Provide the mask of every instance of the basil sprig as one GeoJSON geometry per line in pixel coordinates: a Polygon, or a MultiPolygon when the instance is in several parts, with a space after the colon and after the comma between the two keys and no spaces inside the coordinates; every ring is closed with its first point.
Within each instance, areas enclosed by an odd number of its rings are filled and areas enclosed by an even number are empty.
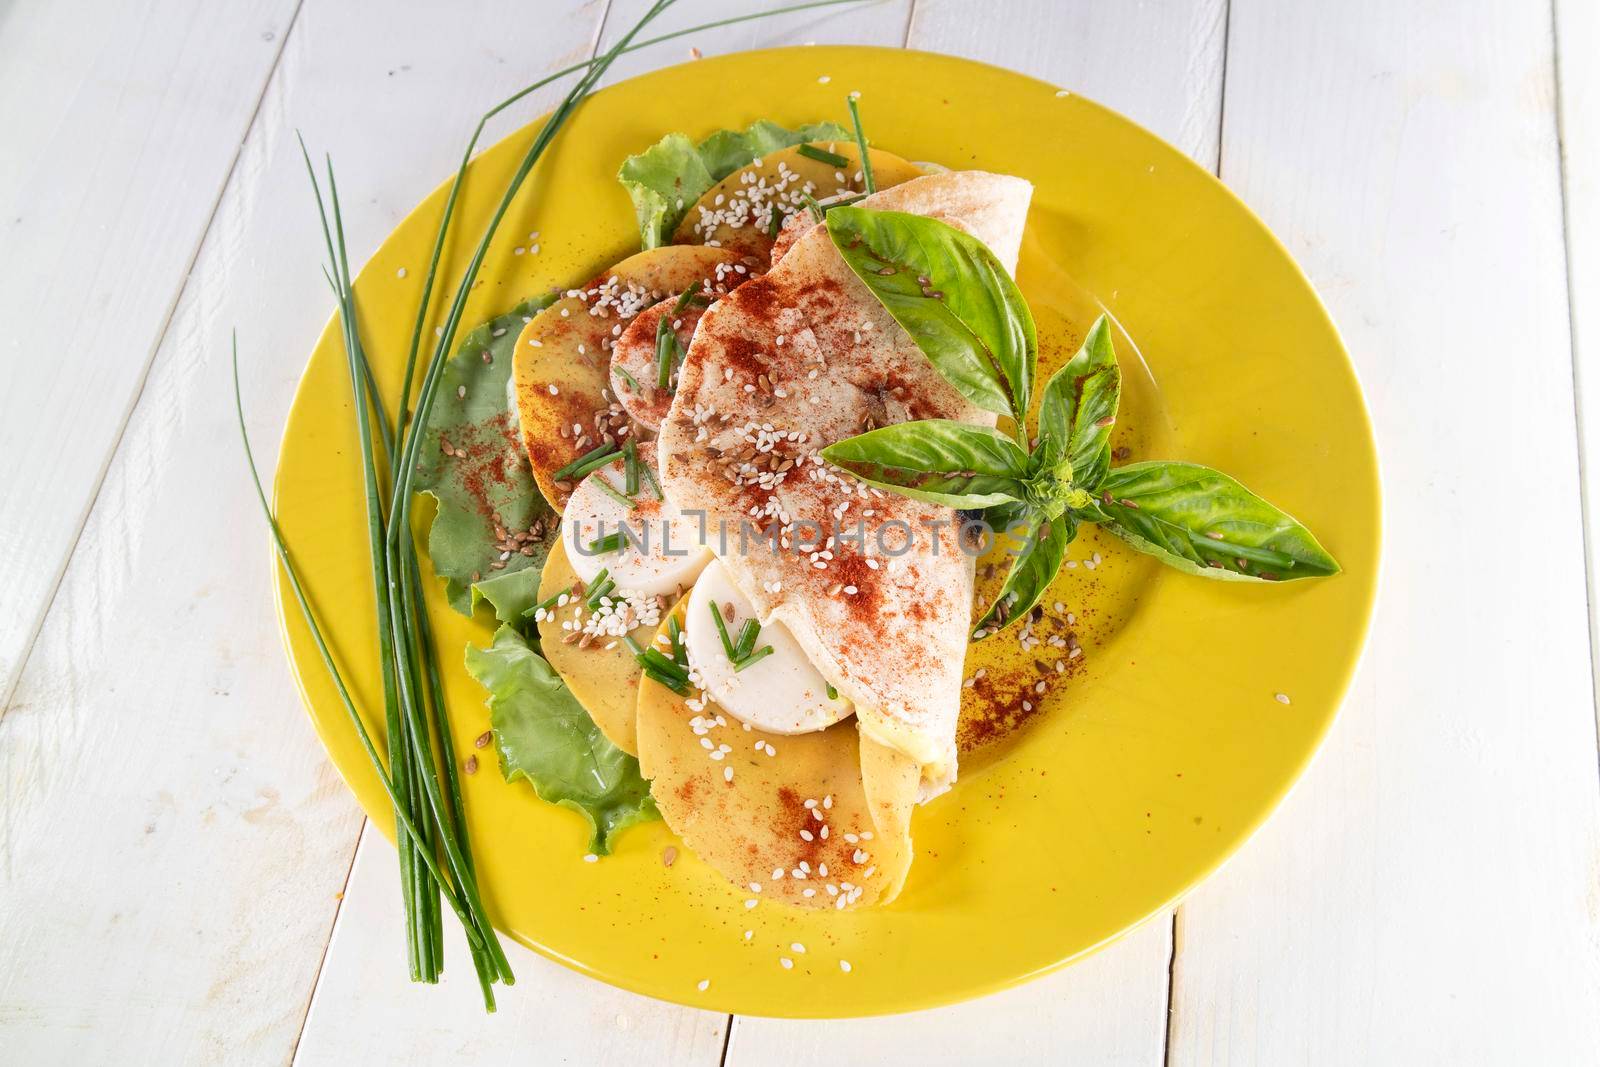
{"type": "Polygon", "coordinates": [[[1188,573],[1234,581],[1265,582],[1335,575],[1340,567],[1303,524],[1221,472],[1188,462],[1150,461],[1112,468],[1111,435],[1120,402],[1121,378],[1106,316],[1096,319],[1078,352],[1043,386],[1035,446],[1029,451],[1026,424],[1037,355],[1036,326],[1018,288],[990,251],[971,236],[929,217],[841,206],[827,212],[826,225],[843,258],[952,385],[977,406],[1015,420],[1016,442],[993,429],[945,420],[898,423],[846,439],[822,449],[823,458],[873,486],[925,501],[963,509],[983,509],[990,524],[1020,539],[1001,591],[975,627],[975,639],[996,632],[1031,609],[1055,578],[1081,521],[1102,526],[1134,548],[1188,573]]]}

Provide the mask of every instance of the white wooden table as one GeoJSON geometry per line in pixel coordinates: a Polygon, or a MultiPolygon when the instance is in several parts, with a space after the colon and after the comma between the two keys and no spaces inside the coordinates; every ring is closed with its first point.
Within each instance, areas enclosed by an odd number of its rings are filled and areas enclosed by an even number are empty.
{"type": "MultiPolygon", "coordinates": [[[[360,260],[454,164],[471,121],[488,102],[614,38],[644,0],[412,2],[389,0],[14,0],[0,19],[0,789],[0,1061],[7,1063],[549,1063],[1600,1064],[1600,813],[1590,592],[1600,559],[1584,516],[1600,495],[1600,12],[1595,0],[1222,0],[907,0],[734,27],[624,58],[613,79],[688,57],[780,43],[856,42],[958,53],[1035,74],[1121,109],[1215,170],[1279,234],[1322,292],[1361,373],[1378,431],[1386,494],[1384,584],[1368,650],[1337,727],[1311,772],[1255,841],[1178,909],[1082,964],[1007,994],[916,1016],[823,1024],[722,1017],[620,993],[520,950],[500,1014],[485,1018],[459,942],[442,989],[404,982],[395,862],[334,774],[296,701],[273,621],[265,540],[244,480],[227,394],[228,330],[244,338],[253,435],[268,464],[303,361],[330,310],[293,130],[335,149],[347,187],[350,250],[360,260]]],[[[749,7],[729,0],[683,0],[662,25],[687,26],[749,7]]],[[[554,88],[517,113],[524,122],[560,95],[554,88]]]]}

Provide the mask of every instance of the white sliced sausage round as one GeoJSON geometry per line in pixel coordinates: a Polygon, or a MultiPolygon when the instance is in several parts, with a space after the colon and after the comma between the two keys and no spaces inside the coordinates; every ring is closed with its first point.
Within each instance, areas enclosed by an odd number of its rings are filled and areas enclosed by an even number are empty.
{"type": "MultiPolygon", "coordinates": [[[[599,485],[601,478],[619,497],[625,491],[625,464],[622,457],[588,474],[572,493],[563,511],[562,532],[566,552],[574,571],[587,585],[604,569],[617,588],[646,595],[670,595],[693,584],[712,555],[701,539],[698,523],[684,516],[672,502],[656,497],[649,479],[641,476],[639,489],[629,507],[599,485]],[[622,547],[608,549],[596,543],[620,533],[623,537],[622,547]]],[[[640,461],[654,470],[653,447],[645,449],[640,461]]]]}
{"type": "Polygon", "coordinates": [[[784,625],[774,622],[761,627],[754,648],[772,646],[773,652],[737,671],[728,657],[711,612],[714,604],[723,616],[730,639],[736,643],[745,622],[753,617],[751,605],[737,589],[723,563],[714,560],[705,568],[690,593],[685,634],[688,656],[704,689],[724,711],[751,726],[775,734],[796,734],[820,730],[850,715],[854,709],[846,699],[828,696],[828,683],[808,659],[784,625]],[[726,615],[726,605],[732,605],[732,618],[726,615]]]}

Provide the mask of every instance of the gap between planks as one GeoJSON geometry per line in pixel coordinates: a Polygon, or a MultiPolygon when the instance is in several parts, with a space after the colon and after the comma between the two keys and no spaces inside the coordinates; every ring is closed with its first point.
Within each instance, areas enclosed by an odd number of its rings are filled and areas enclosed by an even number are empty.
{"type": "Polygon", "coordinates": [[[1589,622],[1591,687],[1596,716],[1596,758],[1600,762],[1600,633],[1597,629],[1594,548],[1596,534],[1588,483],[1590,468],[1583,400],[1583,376],[1580,357],[1578,294],[1573,273],[1571,191],[1568,159],[1566,97],[1563,88],[1563,65],[1561,61],[1559,0],[1550,0],[1550,35],[1554,94],[1552,110],[1557,151],[1562,240],[1563,269],[1566,282],[1568,335],[1573,387],[1573,409],[1578,471],[1578,491],[1584,553],[1584,572],[1587,613],[1589,622]]]}

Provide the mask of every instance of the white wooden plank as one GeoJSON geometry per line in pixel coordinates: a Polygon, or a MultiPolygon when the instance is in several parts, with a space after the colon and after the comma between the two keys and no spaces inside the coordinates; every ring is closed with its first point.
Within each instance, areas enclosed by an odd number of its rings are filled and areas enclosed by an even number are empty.
{"type": "MultiPolygon", "coordinates": [[[[266,471],[303,361],[332,308],[317,268],[322,252],[293,130],[339,157],[352,256],[360,260],[454,164],[477,112],[521,83],[588,53],[601,13],[599,1],[535,20],[514,0],[463,5],[308,2],[292,33],[119,448],[0,729],[0,1056],[8,1062],[286,1063],[300,1031],[360,829],[360,812],[327,762],[293,691],[273,622],[267,542],[245,479],[230,406],[228,331],[238,326],[253,438],[266,471]]],[[[373,981],[363,961],[335,948],[327,960],[329,981],[373,981]]],[[[561,1012],[585,1019],[598,988],[574,978],[561,992],[561,1012]]],[[[453,1015],[443,1008],[408,1021],[466,1031],[482,1022],[480,1009],[453,1015]]],[[[390,921],[399,908],[392,890],[341,926],[390,921]]],[[[386,980],[402,972],[401,940],[380,963],[386,980]]],[[[553,102],[549,94],[507,119],[508,127],[553,102]]],[[[470,970],[455,966],[451,983],[475,989],[470,970]]],[[[662,1035],[638,1028],[640,1048],[654,1047],[662,1035]]]]}
{"type": "MultiPolygon", "coordinates": [[[[704,57],[760,48],[812,44],[861,44],[897,47],[903,44],[912,0],[879,0],[875,2],[817,9],[751,21],[695,34],[620,58],[606,78],[606,84],[692,59],[696,49],[704,57]]],[[[800,0],[679,0],[651,24],[641,39],[731,17],[790,6],[800,0]]],[[[650,0],[612,0],[604,31],[604,44],[614,43],[650,7],[650,0]]]]}
{"type": "Polygon", "coordinates": [[[1160,915],[1106,949],[1066,969],[1008,991],[945,1008],[894,1016],[827,1022],[735,1017],[725,1062],[730,1067],[784,1067],[822,1063],[858,1064],[915,1063],[923,1067],[1060,1062],[1082,1067],[1161,1063],[1166,1039],[1164,998],[1170,951],[1170,915],[1160,915]],[[1147,991],[1159,986],[1159,996],[1147,991]]]}
{"type": "Polygon", "coordinates": [[[1600,567],[1600,429],[1600,71],[1591,60],[1600,44],[1600,6],[1584,1],[1555,0],[1559,113],[1562,155],[1570,311],[1585,510],[1590,602],[1591,664],[1600,685],[1600,598],[1595,597],[1600,567]]]}
{"type": "Polygon", "coordinates": [[[1216,166],[1227,0],[1158,0],[1154,2],[1106,4],[1089,0],[1014,0],[1002,6],[975,0],[919,0],[911,20],[908,47],[957,55],[1016,70],[1052,82],[1116,110],[1148,128],[1210,169],[1216,166]]]}
{"type": "MultiPolygon", "coordinates": [[[[947,1009],[827,1026],[752,1018],[736,1018],[729,1044],[729,1064],[805,1063],[830,1058],[850,1062],[918,1062],[922,1063],[1039,1062],[1051,1056],[1082,1064],[1160,1064],[1166,1047],[1171,917],[1160,917],[1081,964],[1013,991],[947,1009]]],[[[1001,18],[991,5],[971,1],[919,0],[910,23],[908,46],[958,55],[1006,66],[1088,95],[1148,126],[1208,167],[1215,164],[1221,88],[1224,10],[1222,0],[1201,0],[1132,6],[1038,1],[1007,5],[1001,18]]]]}
{"type": "Polygon", "coordinates": [[[357,1063],[409,1064],[626,1063],[714,1065],[720,1060],[727,1023],[725,1014],[683,1008],[623,991],[573,972],[513,943],[506,946],[517,984],[497,991],[498,1011],[486,1017],[459,926],[446,924],[447,979],[435,988],[407,982],[403,967],[404,927],[397,901],[400,883],[392,845],[369,826],[364,833],[333,941],[339,960],[324,971],[294,1061],[303,1067],[357,1063]]]}
{"type": "MultiPolygon", "coordinates": [[[[1600,909],[1595,908],[1600,826],[1554,119],[1549,7],[1479,0],[1442,6],[1359,0],[1337,5],[1243,1],[1231,13],[1222,174],[1287,242],[1328,301],[1365,380],[1383,457],[1389,515],[1379,608],[1362,669],[1327,749],[1284,809],[1232,865],[1187,902],[1179,919],[1171,1063],[1600,1063],[1600,909]]],[[[1574,44],[1586,62],[1595,40],[1574,44]]]]}
{"type": "Polygon", "coordinates": [[[0,487],[0,587],[6,590],[6,611],[0,613],[0,708],[5,703],[127,416],[290,22],[295,0],[262,0],[224,5],[188,0],[106,5],[33,0],[0,12],[0,124],[8,144],[0,159],[0,318],[6,323],[6,387],[0,390],[0,487]]]}

